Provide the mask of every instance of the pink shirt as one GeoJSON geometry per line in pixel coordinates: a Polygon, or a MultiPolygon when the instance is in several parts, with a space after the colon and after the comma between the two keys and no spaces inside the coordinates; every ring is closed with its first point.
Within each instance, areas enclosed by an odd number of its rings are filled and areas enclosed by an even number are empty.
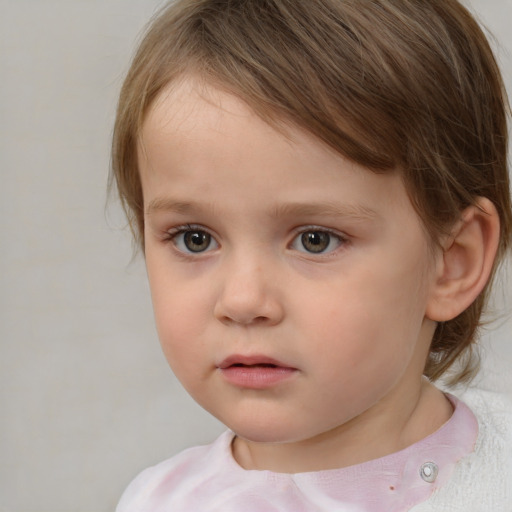
{"type": "Polygon", "coordinates": [[[126,490],[117,508],[117,512],[189,512],[193,511],[226,512],[334,511],[353,512],[395,512],[406,511],[429,498],[433,491],[441,487],[449,480],[457,461],[472,452],[478,435],[478,423],[470,409],[455,397],[447,395],[454,406],[454,413],[448,422],[430,436],[396,453],[360,464],[340,469],[292,474],[276,473],[269,471],[244,470],[236,463],[231,452],[232,432],[225,432],[211,445],[192,448],[140,474],[126,490]]]}

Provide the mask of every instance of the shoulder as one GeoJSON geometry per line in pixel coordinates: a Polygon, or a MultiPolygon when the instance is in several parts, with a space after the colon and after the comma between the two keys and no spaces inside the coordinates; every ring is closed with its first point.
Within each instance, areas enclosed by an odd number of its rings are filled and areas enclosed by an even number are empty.
{"type": "Polygon", "coordinates": [[[457,395],[472,411],[477,418],[479,431],[477,441],[473,452],[458,462],[451,480],[437,492],[426,502],[413,510],[419,512],[443,510],[457,512],[512,512],[512,400],[506,395],[478,389],[470,389],[457,395]]]}
{"type": "Polygon", "coordinates": [[[227,456],[233,435],[230,431],[223,433],[213,444],[193,447],[185,450],[173,457],[143,471],[131,482],[124,492],[116,508],[116,512],[152,512],[160,509],[162,497],[167,496],[171,493],[175,496],[179,495],[181,489],[199,485],[201,480],[208,480],[211,475],[227,456]]]}
{"type": "Polygon", "coordinates": [[[510,422],[512,418],[512,398],[506,394],[474,388],[470,388],[459,394],[459,398],[469,406],[480,421],[485,424],[492,424],[504,436],[511,435],[512,431],[512,426],[510,422]]]}
{"type": "Polygon", "coordinates": [[[459,396],[473,412],[478,420],[479,428],[479,434],[474,453],[475,457],[483,458],[482,463],[486,467],[494,461],[494,464],[500,463],[500,466],[494,465],[495,472],[497,467],[506,468],[508,474],[512,480],[512,399],[505,394],[477,389],[470,389],[459,396]]]}

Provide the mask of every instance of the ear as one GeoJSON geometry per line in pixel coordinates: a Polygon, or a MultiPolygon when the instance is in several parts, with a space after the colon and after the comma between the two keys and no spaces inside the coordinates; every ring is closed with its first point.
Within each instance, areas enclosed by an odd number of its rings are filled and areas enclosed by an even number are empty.
{"type": "Polygon", "coordinates": [[[427,318],[439,322],[449,321],[456,317],[471,305],[484,288],[491,274],[499,243],[500,229],[499,215],[493,203],[486,198],[479,197],[474,204],[463,211],[460,221],[456,223],[450,235],[444,240],[442,250],[438,257],[435,279],[427,307],[426,314],[427,318]]]}

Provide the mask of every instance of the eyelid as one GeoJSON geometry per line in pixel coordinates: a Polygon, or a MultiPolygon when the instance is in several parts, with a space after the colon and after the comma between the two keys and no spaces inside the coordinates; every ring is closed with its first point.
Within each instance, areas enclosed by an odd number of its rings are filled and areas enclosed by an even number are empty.
{"type": "Polygon", "coordinates": [[[305,233],[312,232],[317,232],[326,233],[339,241],[339,246],[327,252],[314,253],[305,250],[303,251],[296,249],[297,251],[315,258],[328,257],[336,253],[350,241],[349,237],[344,233],[334,229],[316,225],[310,225],[308,226],[302,226],[294,230],[294,234],[292,239],[288,246],[289,248],[293,249],[294,242],[305,233]]]}
{"type": "Polygon", "coordinates": [[[314,224],[310,225],[303,225],[294,229],[293,231],[294,235],[294,239],[298,235],[302,234],[306,232],[322,232],[330,234],[342,240],[348,240],[350,236],[345,233],[336,229],[314,224]]]}
{"type": "Polygon", "coordinates": [[[177,252],[183,256],[196,258],[211,252],[220,246],[216,236],[209,229],[202,225],[189,223],[187,224],[179,225],[166,230],[163,239],[166,242],[171,242],[177,252]],[[196,252],[180,249],[176,242],[177,237],[189,231],[197,231],[207,233],[211,238],[211,240],[215,247],[207,249],[203,251],[196,252]]]}
{"type": "MultiPolygon", "coordinates": [[[[326,258],[335,254],[345,247],[350,241],[350,237],[346,234],[337,230],[323,226],[315,225],[307,225],[298,227],[293,230],[293,236],[287,247],[288,249],[295,250],[309,256],[317,258],[326,258]],[[293,245],[301,235],[308,232],[318,232],[325,233],[338,240],[339,244],[338,246],[326,252],[322,252],[316,253],[294,248],[293,245]]],[[[181,256],[194,259],[205,255],[219,248],[220,244],[215,234],[208,228],[203,225],[187,223],[188,224],[178,225],[166,230],[163,234],[163,241],[172,243],[174,250],[181,256]],[[180,235],[189,231],[200,231],[208,234],[211,238],[213,247],[209,247],[203,251],[195,252],[179,248],[176,242],[176,238],[180,235]]]]}
{"type": "Polygon", "coordinates": [[[196,224],[187,223],[180,225],[174,226],[171,228],[165,230],[165,235],[175,236],[181,233],[188,231],[203,231],[212,235],[213,236],[209,229],[202,225],[196,224]]]}

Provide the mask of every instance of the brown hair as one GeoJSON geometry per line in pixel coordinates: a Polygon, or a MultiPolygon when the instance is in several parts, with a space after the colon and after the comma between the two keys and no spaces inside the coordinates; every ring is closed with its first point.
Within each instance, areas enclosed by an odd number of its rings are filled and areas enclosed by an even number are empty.
{"type": "MultiPolygon", "coordinates": [[[[507,100],[499,70],[484,33],[466,9],[456,0],[178,0],[165,7],[152,22],[133,60],[121,92],[113,139],[112,176],[138,243],[143,246],[144,208],[137,161],[137,145],[143,120],[154,100],[165,86],[189,72],[239,97],[267,122],[285,121],[306,129],[344,156],[377,172],[400,167],[407,191],[430,236],[434,241],[460,218],[461,211],[481,195],[493,201],[501,221],[501,239],[496,265],[501,261],[511,241],[512,217],[507,161],[507,100]]],[[[470,379],[477,369],[474,345],[490,284],[474,303],[458,317],[437,327],[424,373],[435,381],[457,361],[459,366],[449,383],[470,379]]]]}

